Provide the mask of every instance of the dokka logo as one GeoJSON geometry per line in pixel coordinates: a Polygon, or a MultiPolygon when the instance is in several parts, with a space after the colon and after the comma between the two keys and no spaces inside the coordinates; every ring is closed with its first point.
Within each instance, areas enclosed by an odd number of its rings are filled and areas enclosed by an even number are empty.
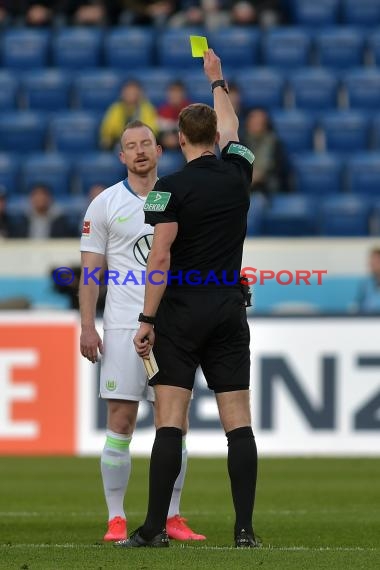
{"type": "Polygon", "coordinates": [[[143,236],[136,242],[134,246],[133,251],[135,258],[142,266],[146,267],[149,254],[151,249],[153,238],[153,234],[148,234],[143,236]]]}

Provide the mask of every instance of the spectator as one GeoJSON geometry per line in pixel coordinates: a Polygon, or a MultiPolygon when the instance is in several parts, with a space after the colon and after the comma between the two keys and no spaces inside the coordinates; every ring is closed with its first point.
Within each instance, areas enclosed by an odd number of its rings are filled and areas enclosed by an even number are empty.
{"type": "Polygon", "coordinates": [[[235,112],[239,119],[240,125],[242,125],[246,116],[247,112],[245,108],[242,103],[241,91],[237,83],[231,82],[228,85],[230,99],[235,112]]]}
{"type": "Polygon", "coordinates": [[[160,131],[172,130],[177,128],[178,124],[178,117],[181,110],[191,103],[187,97],[185,85],[181,81],[177,80],[170,83],[167,88],[166,95],[166,102],[159,107],[158,112],[158,123],[160,131]]]}
{"type": "Polygon", "coordinates": [[[14,221],[12,217],[7,211],[7,192],[5,186],[0,186],[0,238],[9,238],[14,237],[15,233],[15,226],[14,221]]]}
{"type": "Polygon", "coordinates": [[[146,99],[141,85],[137,80],[129,80],[122,87],[120,100],[112,104],[107,110],[100,127],[100,144],[103,149],[113,149],[118,143],[127,123],[136,120],[140,120],[149,126],[156,134],[158,130],[157,117],[157,111],[149,100],[146,99]]]}
{"type": "Polygon", "coordinates": [[[9,24],[11,20],[12,14],[12,12],[9,7],[9,3],[5,0],[0,0],[0,27],[5,26],[9,24]]]}
{"type": "Polygon", "coordinates": [[[28,2],[29,6],[26,12],[25,17],[25,21],[26,25],[31,26],[37,27],[50,26],[53,20],[53,11],[51,7],[52,2],[43,1],[41,0],[37,2],[36,1],[28,2]]]}
{"type": "Polygon", "coordinates": [[[83,0],[79,2],[76,0],[66,0],[63,4],[63,11],[70,24],[82,26],[101,26],[112,22],[112,8],[115,2],[106,2],[102,0],[83,0]]]}
{"type": "Polygon", "coordinates": [[[56,238],[63,238],[72,237],[72,233],[68,219],[59,207],[55,204],[49,187],[43,184],[37,184],[32,189],[29,196],[29,207],[26,213],[19,218],[17,225],[17,235],[14,237],[35,239],[56,238]]]}
{"type": "Polygon", "coordinates": [[[242,139],[245,145],[251,149],[255,156],[255,165],[253,171],[252,191],[257,191],[267,195],[288,190],[287,171],[285,157],[282,146],[272,128],[268,114],[264,109],[257,108],[249,111],[245,120],[244,131],[242,139]]]}
{"type": "Polygon", "coordinates": [[[172,27],[195,26],[204,26],[209,29],[215,29],[229,24],[229,16],[228,12],[222,10],[224,2],[220,0],[190,0],[186,2],[181,2],[182,9],[170,19],[169,24],[172,27]]]}
{"type": "Polygon", "coordinates": [[[230,12],[230,24],[237,26],[249,26],[258,24],[264,27],[267,27],[275,25],[283,21],[282,4],[279,0],[249,0],[241,1],[231,0],[226,2],[226,7],[230,12]]]}
{"type": "Polygon", "coordinates": [[[121,12],[120,19],[120,23],[127,25],[147,25],[162,26],[177,9],[178,2],[171,0],[150,0],[146,1],[134,0],[120,0],[119,4],[121,12]]]}
{"type": "Polygon", "coordinates": [[[370,275],[364,279],[359,289],[356,306],[359,313],[376,314],[380,313],[380,247],[376,247],[371,250],[369,257],[369,265],[370,275]]]}
{"type": "Polygon", "coordinates": [[[178,136],[178,129],[173,129],[169,130],[163,131],[159,133],[157,143],[162,147],[164,151],[180,151],[180,148],[178,136]]]}

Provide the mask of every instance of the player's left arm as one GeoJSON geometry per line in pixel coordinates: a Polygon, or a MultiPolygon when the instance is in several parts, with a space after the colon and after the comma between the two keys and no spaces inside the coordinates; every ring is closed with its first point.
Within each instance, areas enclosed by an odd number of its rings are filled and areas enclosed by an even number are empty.
{"type": "MultiPolygon", "coordinates": [[[[152,245],[147,264],[147,278],[145,290],[145,294],[143,314],[149,317],[155,317],[160,303],[167,285],[167,277],[170,266],[170,253],[171,247],[177,235],[178,229],[178,222],[168,222],[166,223],[158,223],[155,227],[152,245]]],[[[134,339],[135,347],[138,354],[142,357],[148,357],[152,346],[154,343],[154,332],[153,325],[148,323],[141,323],[140,327],[134,339]]]]}

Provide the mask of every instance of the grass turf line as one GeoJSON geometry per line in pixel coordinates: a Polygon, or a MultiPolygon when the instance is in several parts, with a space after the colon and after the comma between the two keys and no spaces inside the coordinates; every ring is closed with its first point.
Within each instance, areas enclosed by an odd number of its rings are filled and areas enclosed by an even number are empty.
{"type": "MultiPolygon", "coordinates": [[[[256,529],[264,543],[264,549],[243,551],[229,548],[232,544],[233,513],[224,459],[190,459],[182,504],[182,514],[189,517],[189,522],[194,529],[207,535],[208,541],[196,543],[172,543],[169,549],[161,551],[144,549],[120,551],[109,544],[103,545],[101,539],[105,531],[106,514],[99,471],[99,460],[92,458],[19,458],[1,457],[0,465],[0,568],[6,570],[118,569],[125,567],[141,570],[146,568],[161,569],[193,568],[242,569],[256,567],[279,570],[296,569],[378,569],[380,556],[380,516],[378,506],[380,502],[380,459],[261,459],[256,506],[256,529]]],[[[148,459],[134,459],[126,506],[129,516],[129,527],[131,531],[143,521],[147,499],[148,459]]]]}

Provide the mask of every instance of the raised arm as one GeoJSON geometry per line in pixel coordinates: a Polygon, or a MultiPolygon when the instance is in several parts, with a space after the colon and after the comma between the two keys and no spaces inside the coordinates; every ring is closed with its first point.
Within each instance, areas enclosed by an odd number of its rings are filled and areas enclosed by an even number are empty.
{"type": "MultiPolygon", "coordinates": [[[[229,141],[239,141],[238,134],[239,120],[234,110],[228,94],[222,86],[218,86],[213,89],[214,107],[217,117],[218,131],[220,135],[219,147],[221,151],[229,141]]],[[[215,81],[223,80],[222,68],[220,59],[211,48],[204,55],[204,71],[212,86],[215,81]]]]}

